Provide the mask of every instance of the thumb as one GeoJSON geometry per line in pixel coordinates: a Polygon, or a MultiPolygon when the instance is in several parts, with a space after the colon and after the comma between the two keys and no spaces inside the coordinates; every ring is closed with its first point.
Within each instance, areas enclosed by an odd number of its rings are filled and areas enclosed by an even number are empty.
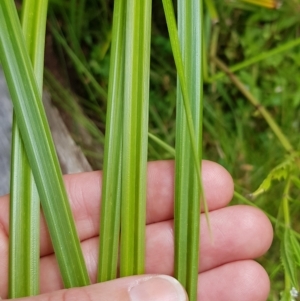
{"type": "Polygon", "coordinates": [[[185,291],[178,281],[169,276],[161,275],[142,275],[140,276],[135,276],[123,278],[79,288],[66,289],[28,298],[21,298],[17,301],[49,301],[53,300],[60,301],[97,301],[101,300],[112,301],[188,301],[185,291]]]}

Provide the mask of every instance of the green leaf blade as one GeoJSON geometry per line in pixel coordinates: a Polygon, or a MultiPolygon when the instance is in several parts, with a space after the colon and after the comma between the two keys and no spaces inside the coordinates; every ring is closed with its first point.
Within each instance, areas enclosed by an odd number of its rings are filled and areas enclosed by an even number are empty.
{"type": "Polygon", "coordinates": [[[103,182],[100,234],[99,263],[98,266],[98,282],[111,280],[117,278],[117,271],[119,244],[121,196],[121,175],[122,167],[121,163],[122,143],[122,114],[123,110],[122,95],[124,87],[122,82],[124,71],[125,31],[126,11],[125,6],[127,2],[120,0],[115,1],[113,27],[110,74],[110,78],[108,96],[108,106],[106,124],[105,146],[104,155],[103,182]]]}
{"type": "Polygon", "coordinates": [[[36,189],[31,171],[18,128],[14,117],[13,127],[12,152],[11,192],[10,197],[10,226],[9,249],[9,298],[16,298],[37,295],[39,292],[39,261],[40,257],[39,250],[39,232],[40,204],[38,194],[36,189]]]}
{"type": "MultiPolygon", "coordinates": [[[[40,243],[39,241],[40,207],[39,197],[20,133],[14,115],[13,119],[12,144],[10,203],[10,238],[9,242],[10,246],[9,251],[9,294],[10,298],[15,298],[36,295],[39,293],[39,255],[40,243]]],[[[38,84],[38,89],[42,92],[44,53],[46,18],[48,4],[48,0],[39,1],[33,0],[27,0],[23,2],[22,11],[22,27],[25,38],[27,48],[38,84]]]]}
{"type": "Polygon", "coordinates": [[[120,262],[120,272],[121,276],[125,276],[144,273],[145,244],[146,202],[146,188],[147,148],[149,87],[150,51],[150,33],[151,11],[151,0],[142,1],[130,0],[127,3],[126,30],[125,63],[124,102],[123,136],[122,157],[122,180],[121,231],[120,262]]]}
{"type": "Polygon", "coordinates": [[[45,216],[51,235],[52,241],[63,278],[64,284],[66,287],[86,285],[90,283],[76,231],[74,222],[64,186],[60,169],[50,131],[42,104],[41,95],[36,82],[31,64],[26,48],[16,10],[12,1],[5,0],[0,2],[0,55],[3,68],[7,81],[13,103],[18,125],[24,144],[30,165],[32,169],[42,204],[45,216]]]}
{"type": "MultiPolygon", "coordinates": [[[[200,173],[202,154],[202,113],[203,109],[202,90],[203,81],[202,74],[202,66],[203,62],[202,53],[202,2],[190,0],[188,1],[178,1],[178,34],[177,32],[174,12],[171,1],[163,1],[173,53],[178,74],[177,106],[176,127],[176,150],[175,161],[176,167],[175,190],[175,276],[187,290],[190,300],[197,300],[197,295],[199,252],[199,233],[200,201],[203,196],[200,173]]],[[[205,200],[204,205],[205,213],[208,214],[208,211],[205,200]]]]}

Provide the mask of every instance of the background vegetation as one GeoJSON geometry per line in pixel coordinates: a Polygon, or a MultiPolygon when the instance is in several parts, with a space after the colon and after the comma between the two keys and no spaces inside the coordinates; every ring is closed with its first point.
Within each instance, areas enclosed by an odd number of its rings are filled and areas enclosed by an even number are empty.
{"type": "MultiPolygon", "coordinates": [[[[276,55],[268,54],[265,58],[238,70],[235,74],[245,86],[271,114],[296,151],[300,148],[299,132],[300,128],[300,47],[297,41],[300,37],[300,0],[285,1],[279,9],[270,9],[236,1],[214,0],[218,15],[214,15],[207,9],[205,14],[206,42],[205,52],[207,56],[205,75],[206,81],[204,88],[205,101],[204,106],[204,138],[203,153],[205,158],[220,163],[232,174],[237,192],[246,197],[257,189],[273,168],[282,163],[289,155],[259,112],[259,108],[252,105],[226,75],[222,76],[213,57],[218,57],[229,67],[257,57],[267,51],[279,51],[276,55]]],[[[102,168],[103,145],[110,52],[111,25],[113,1],[103,0],[98,1],[84,0],[51,0],[50,4],[46,50],[46,62],[45,83],[52,95],[53,99],[61,110],[75,139],[81,146],[94,168],[102,168]]],[[[289,175],[299,179],[299,159],[294,159],[276,174],[271,188],[265,193],[256,198],[253,203],[274,217],[275,240],[269,253],[259,260],[268,271],[272,284],[272,288],[269,300],[280,300],[282,291],[288,292],[295,281],[287,281],[287,272],[289,265],[293,271],[300,264],[299,257],[290,254],[291,263],[286,263],[285,254],[282,249],[283,233],[280,222],[287,224],[287,213],[293,230],[300,231],[299,214],[299,181],[295,180],[292,185],[287,187],[289,175]],[[284,191],[288,193],[288,211],[284,209],[285,195],[284,191]],[[286,269],[282,269],[282,262],[286,269]]],[[[174,148],[175,130],[176,74],[161,1],[153,0],[153,9],[151,68],[150,117],[149,131],[174,148]]],[[[150,138],[149,143],[149,160],[168,159],[173,156],[150,138]]],[[[235,198],[233,203],[247,201],[241,198],[235,198]]],[[[297,272],[292,272],[297,280],[297,272]]]]}

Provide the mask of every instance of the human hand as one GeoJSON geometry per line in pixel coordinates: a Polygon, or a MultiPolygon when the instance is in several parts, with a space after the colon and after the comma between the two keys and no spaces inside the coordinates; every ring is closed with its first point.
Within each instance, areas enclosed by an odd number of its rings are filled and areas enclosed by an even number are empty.
{"type": "MultiPolygon", "coordinates": [[[[260,211],[252,207],[239,205],[229,207],[225,207],[232,198],[233,190],[233,182],[227,171],[217,164],[209,161],[203,161],[203,181],[206,198],[210,212],[210,218],[213,237],[212,242],[204,216],[201,217],[201,244],[198,293],[198,301],[266,301],[269,290],[269,279],[265,271],[259,264],[252,260],[266,252],[272,241],[272,228],[266,216],[260,211]]],[[[147,223],[146,234],[146,275],[128,277],[80,288],[64,290],[48,232],[43,217],[41,223],[41,240],[40,283],[41,295],[34,297],[25,298],[27,301],[69,301],[73,300],[88,301],[99,300],[112,301],[168,301],[183,301],[188,300],[184,291],[176,280],[168,276],[159,275],[173,275],[173,217],[174,163],[170,161],[161,161],[148,163],[147,223]]],[[[65,181],[90,278],[94,284],[96,279],[98,255],[99,213],[102,172],[91,172],[65,176],[65,181]]],[[[8,196],[0,197],[0,294],[2,298],[7,298],[8,280],[8,234],[9,200],[8,196]]]]}

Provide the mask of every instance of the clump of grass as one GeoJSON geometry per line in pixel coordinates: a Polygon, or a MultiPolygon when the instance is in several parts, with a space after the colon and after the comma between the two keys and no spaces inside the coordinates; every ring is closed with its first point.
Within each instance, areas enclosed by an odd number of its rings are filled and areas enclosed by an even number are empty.
{"type": "Polygon", "coordinates": [[[120,275],[125,276],[144,273],[145,252],[146,176],[148,115],[150,47],[150,35],[151,1],[146,1],[140,4],[134,1],[128,2],[116,1],[115,5],[112,41],[112,59],[110,73],[110,81],[108,97],[108,106],[105,151],[103,188],[100,235],[100,244],[98,278],[99,282],[116,278],[117,272],[118,252],[120,251],[120,275]],[[119,248],[119,231],[120,232],[120,250],[119,248]]]}

